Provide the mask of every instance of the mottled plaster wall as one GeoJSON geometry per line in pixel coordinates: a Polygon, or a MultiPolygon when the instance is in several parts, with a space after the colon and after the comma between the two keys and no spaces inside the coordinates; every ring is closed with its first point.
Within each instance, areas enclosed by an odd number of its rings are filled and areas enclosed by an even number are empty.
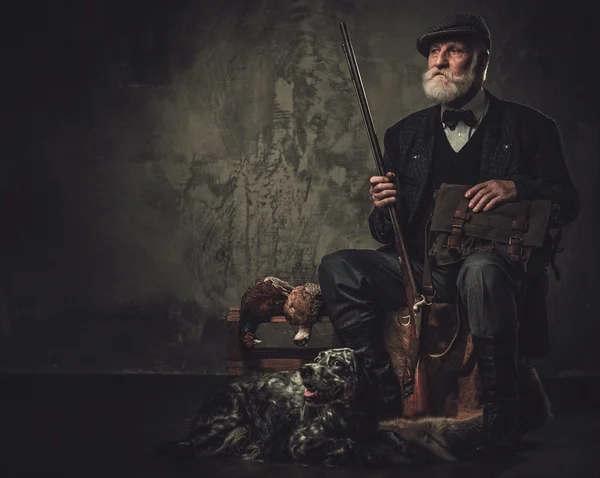
{"type": "MultiPolygon", "coordinates": [[[[8,79],[13,95],[2,117],[3,130],[11,133],[2,168],[6,179],[3,193],[8,223],[3,260],[2,366],[7,369],[44,370],[130,370],[213,373],[223,372],[222,318],[228,307],[238,305],[241,295],[254,280],[272,274],[297,284],[317,280],[316,269],[323,254],[347,247],[378,247],[368,234],[368,179],[375,171],[341,46],[338,22],[348,23],[379,136],[398,119],[429,104],[421,90],[419,77],[426,63],[413,46],[417,34],[451,9],[445,1],[225,1],[216,4],[192,1],[59,4],[43,12],[21,12],[18,21],[36,17],[35,28],[15,21],[22,34],[12,49],[16,74],[8,79]]],[[[485,16],[495,38],[487,87],[497,95],[534,106],[556,119],[563,132],[573,176],[584,202],[580,220],[566,231],[565,252],[560,259],[564,280],[552,286],[550,301],[554,367],[593,369],[584,348],[600,330],[589,314],[597,272],[588,265],[598,262],[590,230],[598,231],[598,121],[593,114],[598,105],[591,78],[573,73],[585,67],[585,56],[575,48],[587,37],[585,15],[553,2],[502,2],[461,0],[453,9],[479,12],[485,16]],[[548,35],[559,24],[568,36],[548,35]]]]}

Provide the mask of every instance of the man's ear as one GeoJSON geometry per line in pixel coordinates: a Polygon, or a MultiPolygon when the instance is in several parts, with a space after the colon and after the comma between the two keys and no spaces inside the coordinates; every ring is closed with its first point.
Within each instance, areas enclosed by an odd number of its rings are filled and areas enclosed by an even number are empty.
{"type": "Polygon", "coordinates": [[[490,54],[489,50],[482,50],[479,54],[477,58],[477,62],[476,69],[479,71],[485,71],[485,70],[488,66],[490,58],[490,54]]]}

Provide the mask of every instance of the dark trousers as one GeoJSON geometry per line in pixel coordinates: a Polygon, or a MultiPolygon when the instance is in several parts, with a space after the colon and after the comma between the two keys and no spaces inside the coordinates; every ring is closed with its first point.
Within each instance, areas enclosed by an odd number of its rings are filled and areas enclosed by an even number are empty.
{"type": "MultiPolygon", "coordinates": [[[[357,351],[374,362],[382,365],[390,360],[383,348],[381,337],[381,325],[386,311],[392,311],[406,305],[406,301],[399,263],[395,250],[388,248],[376,250],[363,250],[351,249],[343,250],[324,256],[319,267],[319,281],[328,315],[341,344],[357,351]]],[[[518,329],[517,296],[523,282],[523,272],[493,251],[480,251],[469,256],[462,263],[450,266],[437,267],[432,263],[433,284],[440,302],[455,303],[459,296],[466,309],[472,334],[487,337],[513,336],[518,329]]],[[[412,265],[418,289],[422,289],[422,261],[414,260],[412,265]]]]}

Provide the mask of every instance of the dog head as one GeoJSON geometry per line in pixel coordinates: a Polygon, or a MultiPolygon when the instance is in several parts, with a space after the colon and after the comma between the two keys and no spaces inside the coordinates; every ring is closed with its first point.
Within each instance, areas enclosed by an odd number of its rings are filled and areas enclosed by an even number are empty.
{"type": "Polygon", "coordinates": [[[376,391],[372,387],[372,377],[362,357],[350,348],[339,348],[320,352],[312,363],[305,364],[298,370],[305,388],[304,393],[305,405],[314,407],[338,404],[348,408],[358,406],[363,409],[365,397],[376,395],[376,391]]]}

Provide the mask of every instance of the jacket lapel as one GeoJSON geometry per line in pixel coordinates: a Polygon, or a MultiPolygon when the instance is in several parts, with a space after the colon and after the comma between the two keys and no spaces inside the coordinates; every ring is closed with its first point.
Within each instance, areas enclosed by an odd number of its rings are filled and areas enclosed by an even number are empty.
{"type": "Polygon", "coordinates": [[[436,121],[441,121],[441,107],[439,104],[434,107],[424,119],[422,130],[421,143],[421,161],[418,162],[419,166],[418,177],[419,183],[424,184],[430,176],[432,169],[435,141],[436,121]]]}
{"type": "Polygon", "coordinates": [[[504,178],[508,169],[513,148],[512,136],[507,128],[507,123],[505,117],[505,110],[503,102],[492,94],[485,90],[490,102],[488,111],[485,120],[487,124],[484,129],[484,133],[480,171],[480,178],[482,182],[491,179],[497,179],[504,178]]]}
{"type": "Polygon", "coordinates": [[[441,106],[438,104],[431,108],[421,119],[421,123],[418,127],[418,135],[416,143],[411,152],[410,164],[412,165],[412,175],[416,184],[420,184],[415,201],[414,206],[412,209],[413,213],[409,219],[410,224],[414,217],[414,212],[418,209],[417,205],[421,204],[424,199],[424,196],[429,194],[428,189],[425,185],[427,184],[431,176],[433,161],[433,157],[435,150],[435,141],[436,121],[441,121],[441,106]]]}

